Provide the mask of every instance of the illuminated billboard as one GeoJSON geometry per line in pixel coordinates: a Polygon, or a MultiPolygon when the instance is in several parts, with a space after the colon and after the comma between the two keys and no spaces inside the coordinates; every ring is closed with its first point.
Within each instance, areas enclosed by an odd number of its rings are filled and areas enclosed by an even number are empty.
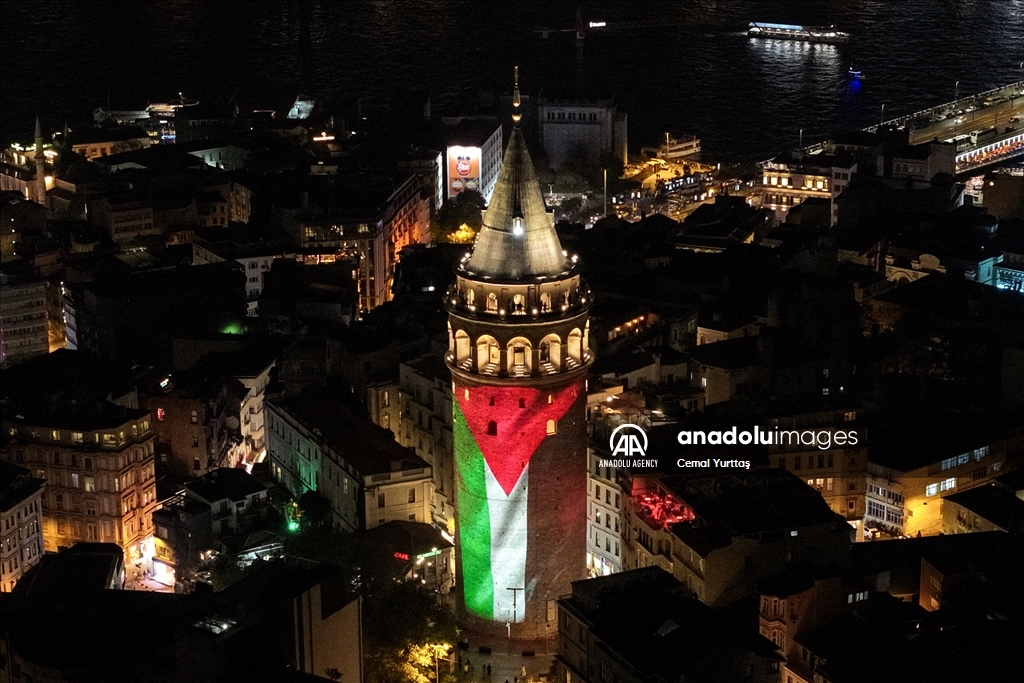
{"type": "Polygon", "coordinates": [[[447,151],[447,173],[448,183],[447,196],[452,197],[466,190],[473,190],[482,191],[481,182],[481,164],[482,152],[480,147],[450,146],[447,151]]]}

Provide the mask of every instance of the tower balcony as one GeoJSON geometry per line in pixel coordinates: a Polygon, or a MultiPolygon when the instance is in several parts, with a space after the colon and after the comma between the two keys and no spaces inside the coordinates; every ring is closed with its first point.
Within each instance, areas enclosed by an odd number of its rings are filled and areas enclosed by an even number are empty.
{"type": "Polygon", "coordinates": [[[445,304],[449,311],[460,316],[474,319],[513,322],[539,322],[574,316],[588,309],[592,299],[591,291],[582,280],[574,264],[557,277],[539,277],[509,282],[496,281],[483,276],[476,276],[459,268],[456,280],[446,293],[445,304]]]}
{"type": "Polygon", "coordinates": [[[506,364],[504,358],[499,357],[498,362],[479,362],[475,354],[460,360],[452,352],[446,353],[445,360],[449,367],[456,369],[464,373],[483,377],[504,378],[534,378],[558,375],[574,371],[589,365],[593,359],[592,353],[587,348],[579,360],[568,356],[563,363],[557,364],[549,360],[538,361],[535,365],[522,362],[506,364]]]}

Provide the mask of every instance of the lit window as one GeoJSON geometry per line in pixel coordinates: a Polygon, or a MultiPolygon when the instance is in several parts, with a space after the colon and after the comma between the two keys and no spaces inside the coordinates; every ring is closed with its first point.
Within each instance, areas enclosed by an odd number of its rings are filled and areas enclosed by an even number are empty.
{"type": "Polygon", "coordinates": [[[547,420],[547,435],[554,435],[557,431],[557,423],[553,420],[547,420]]]}
{"type": "Polygon", "coordinates": [[[938,483],[934,484],[930,484],[926,486],[926,496],[935,496],[938,492],[938,483]]]}
{"type": "Polygon", "coordinates": [[[944,480],[939,484],[939,491],[946,491],[951,490],[956,488],[956,477],[952,477],[944,480]]]}

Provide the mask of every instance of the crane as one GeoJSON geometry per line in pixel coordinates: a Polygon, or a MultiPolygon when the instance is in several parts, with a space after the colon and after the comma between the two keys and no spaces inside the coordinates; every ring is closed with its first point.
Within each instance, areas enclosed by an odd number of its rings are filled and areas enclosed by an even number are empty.
{"type": "Polygon", "coordinates": [[[570,27],[551,28],[547,27],[534,27],[533,32],[539,34],[546,39],[552,34],[574,33],[576,40],[576,59],[578,79],[581,75],[583,61],[582,56],[585,35],[590,32],[603,32],[627,29],[648,28],[677,25],[681,22],[673,19],[635,20],[619,21],[590,20],[584,22],[581,4],[577,4],[574,25],[570,27]]]}

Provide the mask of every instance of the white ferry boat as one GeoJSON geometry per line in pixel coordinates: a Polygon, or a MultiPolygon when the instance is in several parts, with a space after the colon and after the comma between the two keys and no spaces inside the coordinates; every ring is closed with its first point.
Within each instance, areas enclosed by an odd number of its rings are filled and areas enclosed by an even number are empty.
{"type": "Polygon", "coordinates": [[[749,37],[791,40],[820,43],[847,43],[851,35],[845,32],[837,31],[834,26],[819,27],[771,23],[750,22],[747,31],[749,37]]]}
{"type": "Polygon", "coordinates": [[[664,142],[658,147],[652,147],[644,148],[642,151],[658,158],[669,160],[679,159],[699,153],[701,149],[700,144],[700,139],[693,135],[684,135],[678,138],[672,138],[670,134],[666,133],[664,142]]]}

